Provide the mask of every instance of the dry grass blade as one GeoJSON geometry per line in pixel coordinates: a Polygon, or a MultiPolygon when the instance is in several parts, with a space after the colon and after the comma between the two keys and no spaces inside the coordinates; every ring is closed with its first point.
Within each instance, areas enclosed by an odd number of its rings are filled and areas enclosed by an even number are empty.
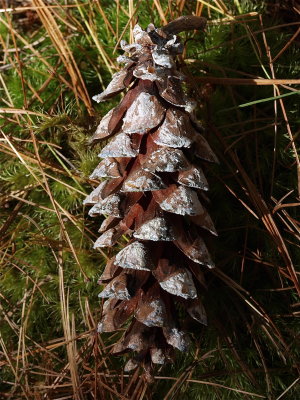
{"type": "Polygon", "coordinates": [[[300,28],[299,27],[295,33],[286,44],[278,53],[271,61],[273,64],[283,53],[283,52],[287,50],[287,49],[297,37],[298,36],[300,32],[300,28]]]}
{"type": "MultiPolygon", "coordinates": [[[[158,12],[160,17],[163,24],[164,25],[166,25],[168,21],[167,20],[165,16],[165,14],[161,5],[160,0],[154,0],[154,4],[157,9],[158,12]]],[[[181,3],[183,3],[182,1],[181,3]]]]}
{"type": "Polygon", "coordinates": [[[207,77],[196,77],[196,80],[201,83],[205,83],[225,85],[256,85],[260,86],[273,85],[299,85],[300,83],[300,79],[258,79],[236,78],[227,78],[207,77]]]}
{"type": "MultiPolygon", "coordinates": [[[[266,396],[241,390],[235,388],[231,388],[227,386],[213,382],[204,381],[193,379],[186,379],[185,382],[190,383],[196,383],[196,384],[212,386],[212,387],[226,389],[233,392],[240,393],[244,395],[248,395],[255,398],[261,398],[265,399],[267,398],[266,396]]],[[[155,379],[167,379],[174,380],[177,378],[169,377],[162,377],[156,376],[155,379]]],[[[170,399],[170,397],[164,397],[164,400],[170,399]]]]}
{"type": "Polygon", "coordinates": [[[288,392],[291,389],[299,382],[300,378],[298,378],[285,390],[284,390],[280,396],[276,398],[276,400],[280,400],[280,399],[284,398],[284,397],[288,392]]]}
{"type": "Polygon", "coordinates": [[[29,110],[20,109],[12,108],[0,108],[0,113],[7,114],[11,114],[28,115],[32,115],[39,116],[43,118],[50,118],[47,115],[29,110]]]}
{"type": "Polygon", "coordinates": [[[33,4],[36,8],[36,10],[57,51],[71,79],[72,84],[74,93],[77,99],[82,99],[90,115],[93,115],[93,110],[89,96],[84,82],[81,73],[79,69],[72,53],[69,47],[67,42],[64,37],[50,10],[42,0],[33,0],[33,4]]]}
{"type": "MultiPolygon", "coordinates": [[[[83,395],[80,384],[80,379],[78,375],[77,361],[78,355],[76,347],[76,343],[75,338],[76,337],[74,316],[72,315],[70,319],[69,310],[69,297],[68,290],[65,294],[65,289],[63,273],[63,267],[60,263],[59,267],[60,289],[60,293],[62,318],[62,322],[66,343],[67,352],[69,365],[68,366],[71,375],[71,379],[76,400],[83,400],[83,395]]],[[[60,253],[60,260],[62,256],[60,253]]]]}

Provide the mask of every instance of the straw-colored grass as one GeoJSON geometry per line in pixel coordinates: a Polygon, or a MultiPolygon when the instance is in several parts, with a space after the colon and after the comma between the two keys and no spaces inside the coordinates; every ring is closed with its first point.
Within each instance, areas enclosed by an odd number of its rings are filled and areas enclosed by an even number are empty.
{"type": "Polygon", "coordinates": [[[10,2],[3,0],[0,4],[0,127],[0,398],[13,400],[114,399],[135,400],[158,399],[296,399],[299,386],[299,270],[299,213],[300,197],[299,124],[300,63],[299,38],[299,5],[297,1],[203,0],[74,0],[70,1],[18,0],[10,2]],[[126,357],[111,357],[110,349],[123,332],[98,335],[95,329],[101,315],[97,281],[103,267],[114,250],[97,252],[91,248],[100,222],[87,217],[82,201],[86,193],[98,183],[87,178],[97,162],[98,148],[90,148],[88,141],[100,119],[114,103],[95,105],[90,98],[102,90],[119,67],[115,61],[121,39],[132,40],[132,30],[137,20],[144,28],[150,21],[161,26],[178,16],[192,13],[209,19],[206,33],[193,32],[182,36],[186,43],[186,50],[180,62],[190,90],[199,103],[199,116],[206,128],[207,138],[220,160],[220,166],[208,168],[211,204],[210,210],[220,237],[210,244],[217,266],[212,272],[205,271],[208,286],[203,298],[209,321],[207,329],[192,323],[185,328],[193,334],[193,345],[189,354],[178,354],[174,363],[155,371],[151,379],[140,369],[129,375],[122,372],[126,357]]]}

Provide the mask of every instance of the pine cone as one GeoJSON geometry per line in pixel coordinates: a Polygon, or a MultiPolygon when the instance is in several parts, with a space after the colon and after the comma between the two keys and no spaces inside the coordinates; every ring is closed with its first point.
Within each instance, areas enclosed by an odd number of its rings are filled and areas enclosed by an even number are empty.
{"type": "Polygon", "coordinates": [[[134,29],[135,43],[130,45],[123,41],[121,47],[129,56],[120,56],[117,61],[125,63],[125,68],[115,74],[104,92],[93,99],[100,102],[108,99],[124,90],[128,90],[120,104],[103,117],[93,137],[92,143],[114,136],[98,155],[102,160],[91,175],[92,179],[107,178],[85,199],[84,204],[93,205],[89,212],[89,216],[108,215],[100,228],[101,235],[94,244],[94,248],[114,246],[123,234],[132,237],[125,248],[108,262],[99,282],[105,286],[99,296],[106,299],[103,308],[103,317],[98,327],[98,332],[113,332],[127,322],[128,327],[122,338],[113,348],[113,353],[120,354],[130,351],[135,354],[126,365],[125,370],[131,370],[141,363],[146,369],[151,368],[152,364],[163,364],[171,358],[174,347],[185,352],[189,344],[189,337],[181,328],[185,319],[189,316],[206,325],[206,313],[198,296],[205,285],[202,266],[210,268],[214,266],[202,237],[206,230],[216,235],[216,231],[210,217],[200,201],[205,199],[202,192],[208,190],[208,185],[201,168],[194,163],[195,157],[208,162],[218,162],[216,157],[201,134],[203,130],[194,115],[195,102],[186,95],[182,83],[184,76],[176,69],[175,56],[183,52],[183,47],[175,33],[185,30],[203,28],[205,19],[197,17],[183,17],[158,30],[151,23],[145,32],[138,24],[134,29]]]}

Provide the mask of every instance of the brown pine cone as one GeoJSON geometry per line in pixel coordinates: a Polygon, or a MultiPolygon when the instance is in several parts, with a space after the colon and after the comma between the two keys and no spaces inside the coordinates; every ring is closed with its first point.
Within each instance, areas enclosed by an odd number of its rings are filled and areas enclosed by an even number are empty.
{"type": "Polygon", "coordinates": [[[101,235],[94,244],[94,248],[114,246],[123,234],[131,238],[127,246],[108,262],[98,282],[105,286],[99,297],[108,299],[104,302],[102,319],[98,327],[98,332],[111,332],[130,322],[122,338],[113,348],[113,353],[120,354],[130,351],[134,353],[124,369],[131,370],[141,363],[148,370],[154,364],[163,364],[170,358],[174,348],[184,351],[188,350],[189,340],[188,335],[182,331],[183,319],[189,316],[206,325],[206,316],[199,294],[205,283],[201,267],[215,267],[202,237],[206,230],[216,235],[216,231],[210,217],[200,201],[203,197],[203,191],[208,191],[208,185],[201,168],[192,162],[196,157],[207,162],[217,162],[217,158],[201,134],[203,130],[194,117],[195,102],[188,97],[182,88],[183,75],[176,69],[175,56],[183,52],[183,47],[175,33],[185,30],[204,28],[204,19],[197,17],[183,17],[158,30],[151,23],[145,32],[138,24],[134,29],[135,44],[121,43],[122,49],[129,55],[119,57],[119,61],[125,63],[125,68],[115,74],[104,92],[94,97],[99,103],[125,90],[126,94],[118,106],[105,115],[92,138],[92,142],[113,137],[98,155],[102,160],[91,175],[92,180],[106,178],[86,199],[84,203],[93,206],[89,212],[89,216],[108,215],[100,228],[101,235]]]}

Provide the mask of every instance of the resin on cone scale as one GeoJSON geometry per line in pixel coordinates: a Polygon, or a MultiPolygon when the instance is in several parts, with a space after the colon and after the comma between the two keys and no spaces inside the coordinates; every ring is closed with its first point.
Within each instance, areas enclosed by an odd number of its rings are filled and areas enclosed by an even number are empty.
{"type": "Polygon", "coordinates": [[[128,244],[109,261],[99,280],[103,288],[99,296],[105,299],[102,318],[98,326],[98,332],[112,332],[126,324],[125,333],[111,351],[115,354],[131,353],[125,369],[129,371],[141,365],[148,371],[156,364],[164,364],[172,359],[175,349],[187,351],[190,341],[188,333],[183,328],[186,319],[191,318],[206,325],[205,310],[200,299],[205,283],[202,269],[215,267],[203,238],[207,232],[217,234],[213,224],[203,204],[202,192],[208,190],[208,185],[199,163],[217,162],[217,158],[202,135],[203,130],[194,115],[195,101],[187,96],[182,85],[184,77],[176,67],[176,56],[182,53],[183,47],[176,34],[186,30],[204,29],[206,19],[187,15],[178,19],[158,30],[151,23],[145,31],[137,24],[134,29],[134,44],[120,43],[127,56],[119,56],[118,61],[125,64],[124,68],[115,74],[104,92],[93,98],[99,102],[109,99],[122,91],[126,92],[119,105],[108,112],[102,119],[91,141],[95,142],[110,139],[98,155],[102,159],[91,176],[92,179],[104,179],[85,200],[85,204],[92,205],[89,215],[95,217],[103,213],[106,217],[99,230],[101,234],[95,243],[94,248],[113,246],[125,234],[129,239],[128,244]]]}

